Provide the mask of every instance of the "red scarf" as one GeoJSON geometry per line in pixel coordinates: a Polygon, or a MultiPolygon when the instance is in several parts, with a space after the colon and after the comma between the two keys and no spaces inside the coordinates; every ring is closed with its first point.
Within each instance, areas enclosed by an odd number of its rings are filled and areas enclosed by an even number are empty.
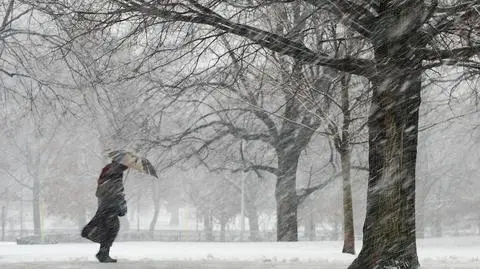
{"type": "Polygon", "coordinates": [[[102,170],[100,175],[98,179],[98,185],[100,185],[104,183],[108,178],[107,176],[106,178],[106,176],[112,167],[112,166],[111,162],[110,164],[107,164],[102,170]]]}

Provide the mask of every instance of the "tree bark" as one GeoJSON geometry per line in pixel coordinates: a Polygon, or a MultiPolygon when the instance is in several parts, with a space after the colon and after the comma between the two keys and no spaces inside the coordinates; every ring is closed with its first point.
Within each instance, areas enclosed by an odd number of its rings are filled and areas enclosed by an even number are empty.
{"type": "Polygon", "coordinates": [[[410,59],[404,57],[395,59],[389,58],[379,49],[376,53],[376,59],[384,59],[381,63],[384,68],[379,68],[379,76],[373,82],[373,92],[371,110],[368,122],[369,130],[369,178],[367,196],[367,213],[363,230],[363,248],[357,258],[348,269],[419,268],[416,245],[415,214],[415,171],[418,136],[418,122],[421,86],[421,79],[420,62],[412,64],[410,59]]]}
{"type": "Polygon", "coordinates": [[[344,220],[343,221],[344,243],[342,253],[355,254],[355,235],[354,231],[353,208],[351,184],[350,176],[351,178],[350,167],[350,150],[346,149],[345,151],[341,153],[342,174],[343,178],[343,216],[344,220]]]}
{"type": "Polygon", "coordinates": [[[343,215],[344,219],[343,221],[344,243],[342,253],[355,254],[355,236],[353,214],[352,187],[351,189],[351,145],[350,128],[351,118],[349,94],[349,75],[345,74],[341,78],[342,86],[342,111],[343,115],[342,134],[339,151],[340,151],[343,185],[343,215]]]}
{"type": "Polygon", "coordinates": [[[419,52],[419,48],[426,47],[429,38],[420,30],[423,23],[423,14],[429,13],[425,1],[408,1],[402,4],[392,1],[384,1],[378,7],[379,15],[371,29],[376,69],[376,74],[370,78],[372,86],[372,99],[368,121],[369,135],[369,177],[367,193],[367,209],[363,232],[363,247],[357,258],[348,269],[384,269],[388,268],[403,269],[414,269],[419,268],[416,243],[415,193],[416,189],[415,183],[419,117],[419,110],[421,102],[422,76],[422,56],[419,52]]]}
{"type": "Polygon", "coordinates": [[[298,228],[297,217],[298,199],[296,191],[296,174],[299,156],[300,156],[300,152],[296,151],[281,151],[277,153],[278,159],[278,172],[275,193],[277,209],[277,241],[298,241],[298,228]]]}

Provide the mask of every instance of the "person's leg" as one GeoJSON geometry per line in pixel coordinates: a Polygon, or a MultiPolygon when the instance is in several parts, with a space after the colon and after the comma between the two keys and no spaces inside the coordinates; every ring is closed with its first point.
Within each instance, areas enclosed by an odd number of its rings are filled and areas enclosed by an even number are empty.
{"type": "Polygon", "coordinates": [[[111,246],[116,238],[118,234],[120,227],[119,217],[115,214],[116,215],[110,215],[109,218],[107,232],[107,243],[111,246]]]}
{"type": "Polygon", "coordinates": [[[116,263],[117,261],[117,260],[110,257],[109,255],[110,247],[109,245],[105,243],[101,243],[99,251],[96,255],[96,258],[102,263],[116,263]]]}
{"type": "Polygon", "coordinates": [[[106,219],[104,223],[105,231],[105,235],[101,243],[100,242],[100,247],[99,251],[96,256],[99,261],[102,262],[108,263],[117,262],[117,260],[116,259],[112,259],[109,254],[110,250],[110,248],[118,233],[119,229],[119,220],[117,216],[115,215],[111,215],[106,218],[106,219]]]}

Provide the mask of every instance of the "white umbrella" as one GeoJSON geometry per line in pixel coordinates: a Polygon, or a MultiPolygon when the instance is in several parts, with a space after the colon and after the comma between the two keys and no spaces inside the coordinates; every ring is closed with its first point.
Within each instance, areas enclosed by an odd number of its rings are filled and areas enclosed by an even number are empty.
{"type": "Polygon", "coordinates": [[[128,151],[122,150],[115,150],[108,153],[108,156],[114,161],[122,164],[128,167],[153,176],[158,178],[157,174],[153,166],[149,160],[145,158],[136,155],[128,151]]]}

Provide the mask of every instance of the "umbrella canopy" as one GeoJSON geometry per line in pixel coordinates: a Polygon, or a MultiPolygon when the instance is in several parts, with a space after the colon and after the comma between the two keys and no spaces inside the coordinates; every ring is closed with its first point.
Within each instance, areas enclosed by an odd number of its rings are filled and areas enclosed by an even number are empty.
{"type": "Polygon", "coordinates": [[[115,150],[108,153],[108,156],[114,161],[122,164],[128,167],[153,176],[158,178],[157,174],[154,167],[148,159],[138,156],[128,151],[122,150],[115,150]]]}

